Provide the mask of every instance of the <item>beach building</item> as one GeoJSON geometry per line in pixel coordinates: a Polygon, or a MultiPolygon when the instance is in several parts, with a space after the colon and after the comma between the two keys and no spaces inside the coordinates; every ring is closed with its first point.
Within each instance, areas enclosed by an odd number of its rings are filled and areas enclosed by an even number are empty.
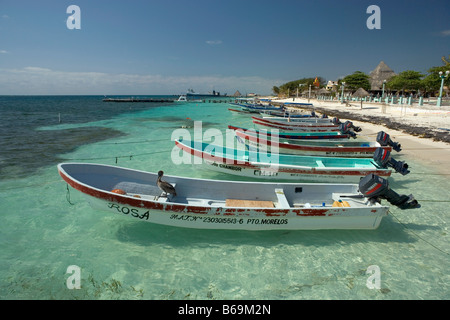
{"type": "Polygon", "coordinates": [[[333,81],[329,80],[327,84],[326,89],[332,91],[336,91],[338,86],[338,81],[333,81]]]}

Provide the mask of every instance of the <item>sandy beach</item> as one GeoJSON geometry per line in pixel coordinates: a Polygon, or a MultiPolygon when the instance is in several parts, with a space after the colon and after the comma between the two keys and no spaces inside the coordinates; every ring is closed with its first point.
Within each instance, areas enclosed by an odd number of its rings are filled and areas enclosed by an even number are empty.
{"type": "MultiPolygon", "coordinates": [[[[380,130],[389,134],[392,140],[401,144],[402,148],[401,154],[434,168],[441,174],[450,174],[450,107],[421,106],[415,105],[410,106],[386,105],[364,102],[362,110],[360,102],[354,101],[347,104],[342,104],[338,101],[326,101],[310,99],[316,113],[326,114],[330,117],[337,117],[342,120],[351,120],[354,124],[362,128],[361,136],[365,136],[372,140],[376,140],[376,135],[380,130]]],[[[279,103],[291,102],[308,103],[308,99],[296,98],[290,99],[271,100],[279,103]]]]}

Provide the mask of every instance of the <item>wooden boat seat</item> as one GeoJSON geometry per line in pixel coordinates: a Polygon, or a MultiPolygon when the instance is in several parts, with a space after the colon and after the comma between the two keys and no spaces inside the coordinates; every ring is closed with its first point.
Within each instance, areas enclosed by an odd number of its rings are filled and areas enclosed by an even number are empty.
{"type": "Polygon", "coordinates": [[[250,200],[249,200],[233,199],[226,199],[225,207],[249,207],[268,208],[273,208],[274,206],[273,201],[250,200]]]}
{"type": "Polygon", "coordinates": [[[288,201],[284,193],[284,190],[280,188],[276,188],[275,191],[278,201],[279,207],[284,208],[290,208],[289,202],[288,201]]]}
{"type": "Polygon", "coordinates": [[[316,160],[316,163],[318,167],[325,167],[325,166],[321,160],[316,160]]]}

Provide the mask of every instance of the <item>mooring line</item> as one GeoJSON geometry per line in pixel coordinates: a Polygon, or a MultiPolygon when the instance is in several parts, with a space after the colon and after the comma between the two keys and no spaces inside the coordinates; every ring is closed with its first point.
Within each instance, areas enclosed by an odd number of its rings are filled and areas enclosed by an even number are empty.
{"type": "Polygon", "coordinates": [[[66,199],[70,205],[74,205],[75,204],[71,202],[70,199],[70,191],[69,186],[67,183],[66,188],[67,188],[66,199]]]}
{"type": "Polygon", "coordinates": [[[414,235],[421,240],[433,247],[437,250],[447,255],[450,255],[450,253],[447,252],[443,250],[429,241],[425,239],[409,228],[398,218],[389,210],[389,214],[393,216],[402,226],[408,230],[414,235]]]}

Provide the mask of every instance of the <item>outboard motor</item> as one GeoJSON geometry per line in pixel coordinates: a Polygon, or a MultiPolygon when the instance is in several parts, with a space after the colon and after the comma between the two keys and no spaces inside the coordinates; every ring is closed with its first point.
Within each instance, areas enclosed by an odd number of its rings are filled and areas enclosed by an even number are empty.
{"type": "Polygon", "coordinates": [[[356,132],[360,132],[363,130],[360,127],[356,126],[355,127],[351,121],[347,121],[343,124],[345,124],[350,128],[354,130],[356,132]]]}
{"type": "Polygon", "coordinates": [[[382,131],[380,131],[377,136],[376,141],[382,146],[391,146],[394,150],[398,152],[401,151],[401,146],[399,143],[393,142],[390,138],[389,134],[386,133],[382,131]]]}
{"type": "Polygon", "coordinates": [[[322,118],[328,118],[328,117],[325,113],[324,115],[323,113],[322,118]]]}
{"type": "Polygon", "coordinates": [[[360,180],[359,185],[359,189],[362,194],[369,199],[370,202],[381,202],[381,199],[386,199],[390,203],[402,209],[420,208],[420,205],[417,200],[415,200],[412,194],[408,196],[404,195],[400,195],[395,192],[389,188],[388,181],[374,174],[369,174],[360,180]]]}
{"type": "Polygon", "coordinates": [[[336,123],[337,122],[339,121],[339,129],[342,134],[347,134],[351,136],[352,138],[356,138],[356,133],[351,130],[352,129],[356,131],[357,132],[361,131],[361,128],[359,127],[354,126],[352,122],[351,121],[347,121],[344,123],[342,123],[337,119],[336,123]]]}
{"type": "Polygon", "coordinates": [[[390,152],[387,150],[380,147],[378,148],[377,148],[373,156],[373,158],[377,165],[384,168],[391,167],[397,172],[402,173],[400,174],[405,175],[409,173],[408,166],[404,161],[397,161],[391,157],[390,152]]]}
{"type": "Polygon", "coordinates": [[[346,127],[344,123],[341,123],[338,127],[340,132],[343,134],[346,134],[353,138],[356,138],[356,133],[351,130],[347,127],[346,127]]]}
{"type": "Polygon", "coordinates": [[[316,117],[316,115],[314,111],[311,112],[311,117],[316,117]]]}
{"type": "Polygon", "coordinates": [[[334,117],[332,121],[333,124],[337,126],[341,124],[340,120],[338,119],[340,118],[334,117]]]}

